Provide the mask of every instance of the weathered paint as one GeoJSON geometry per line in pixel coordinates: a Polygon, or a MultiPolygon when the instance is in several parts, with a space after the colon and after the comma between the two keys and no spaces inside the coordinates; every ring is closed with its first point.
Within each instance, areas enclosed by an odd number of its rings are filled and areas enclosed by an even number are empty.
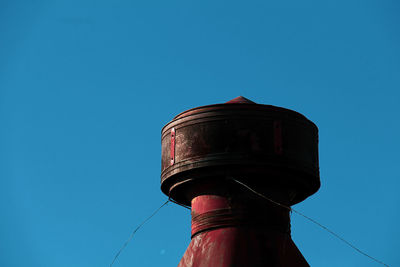
{"type": "Polygon", "coordinates": [[[289,210],[267,201],[233,182],[232,178],[248,185],[272,199],[288,206],[298,203],[317,191],[320,187],[318,156],[318,129],[314,123],[295,111],[268,105],[260,105],[242,97],[238,97],[224,104],[209,105],[188,110],[178,115],[169,123],[163,127],[162,136],[161,188],[163,192],[178,203],[192,206],[192,218],[191,241],[178,267],[254,267],[262,266],[281,267],[304,267],[309,266],[291,238],[289,210]]]}
{"type": "Polygon", "coordinates": [[[162,133],[161,188],[164,193],[181,204],[190,205],[191,198],[185,195],[205,179],[224,179],[229,176],[256,185],[260,190],[276,186],[281,187],[280,192],[293,195],[288,204],[292,205],[298,203],[317,191],[320,186],[318,160],[318,130],[314,123],[295,111],[269,105],[256,104],[243,98],[238,98],[227,103],[200,107],[183,112],[177,116],[163,128],[162,133]]]}
{"type": "MultiPolygon", "coordinates": [[[[226,227],[209,223],[208,228],[196,234],[196,222],[192,220],[192,235],[194,235],[189,245],[178,266],[179,267],[244,267],[248,266],[295,267],[303,267],[309,266],[293,242],[289,233],[271,228],[266,225],[259,225],[249,220],[247,224],[242,222],[226,227]]],[[[233,214],[236,209],[246,209],[246,203],[234,203],[232,206],[232,201],[226,197],[211,195],[202,195],[192,200],[192,213],[193,215],[225,209],[232,209],[233,214]]],[[[269,205],[263,205],[267,208],[259,210],[261,218],[270,212],[271,216],[279,216],[277,212],[284,214],[289,211],[271,208],[270,210],[269,205]]]]}

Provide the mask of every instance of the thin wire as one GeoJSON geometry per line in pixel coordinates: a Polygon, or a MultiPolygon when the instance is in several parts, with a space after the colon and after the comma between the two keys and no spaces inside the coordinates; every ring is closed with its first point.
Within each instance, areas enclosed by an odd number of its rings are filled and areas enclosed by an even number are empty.
{"type": "Polygon", "coordinates": [[[305,218],[320,227],[328,232],[349,246],[361,254],[382,265],[389,267],[390,266],[381,261],[369,255],[358,248],[334,232],[315,220],[296,210],[288,206],[284,205],[269,198],[260,193],[259,193],[245,184],[235,179],[231,178],[230,179],[246,188],[250,191],[259,196],[273,203],[290,211],[292,211],[305,218]]]}
{"type": "Polygon", "coordinates": [[[187,209],[191,210],[191,207],[180,203],[176,201],[169,197],[168,201],[172,202],[181,206],[187,209]]]}
{"type": "Polygon", "coordinates": [[[123,245],[119,251],[118,251],[113,260],[111,264],[110,263],[110,267],[112,267],[112,266],[122,251],[128,244],[131,240],[136,232],[148,221],[162,208],[169,203],[170,200],[168,200],[164,203],[157,209],[147,218],[132,232],[129,238],[123,245]]]}

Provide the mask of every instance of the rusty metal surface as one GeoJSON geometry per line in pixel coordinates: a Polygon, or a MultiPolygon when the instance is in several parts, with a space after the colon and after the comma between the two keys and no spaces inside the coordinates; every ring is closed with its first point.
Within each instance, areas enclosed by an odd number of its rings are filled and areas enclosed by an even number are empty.
{"type": "Polygon", "coordinates": [[[289,210],[264,199],[233,182],[232,178],[245,183],[273,200],[286,205],[291,205],[301,201],[318,190],[320,186],[318,160],[318,128],[301,114],[287,109],[266,105],[260,105],[242,97],[238,97],[224,104],[211,105],[191,109],[180,114],[162,129],[162,163],[161,190],[180,204],[192,205],[192,239],[178,267],[237,267],[256,266],[286,267],[293,266],[302,267],[309,266],[291,239],[289,210]]]}
{"type": "Polygon", "coordinates": [[[287,204],[291,205],[300,202],[318,190],[320,186],[318,160],[318,129],[313,123],[299,113],[283,108],[267,105],[260,105],[243,98],[238,98],[223,104],[211,105],[191,109],[180,114],[164,127],[162,131],[162,163],[161,186],[162,191],[178,202],[190,206],[191,197],[186,194],[207,179],[224,179],[231,177],[244,181],[265,193],[264,189],[276,188],[286,194],[287,204]]]}

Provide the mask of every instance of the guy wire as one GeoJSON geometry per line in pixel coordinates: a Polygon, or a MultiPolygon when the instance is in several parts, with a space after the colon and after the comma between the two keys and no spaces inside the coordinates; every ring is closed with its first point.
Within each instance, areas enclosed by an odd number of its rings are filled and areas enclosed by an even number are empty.
{"type": "Polygon", "coordinates": [[[230,179],[244,187],[253,193],[273,203],[290,211],[292,211],[305,218],[320,227],[328,232],[349,246],[361,254],[382,265],[389,267],[390,266],[381,261],[369,255],[358,248],[346,240],[342,237],[331,230],[325,226],[315,220],[296,210],[288,206],[282,204],[271,199],[256,191],[250,187],[243,183],[233,178],[228,178],[230,179]]]}
{"type": "Polygon", "coordinates": [[[111,264],[110,263],[110,267],[112,267],[114,263],[119,256],[122,251],[128,244],[132,239],[135,233],[148,221],[156,214],[158,213],[158,211],[170,202],[172,202],[177,204],[185,208],[190,210],[191,208],[191,207],[177,202],[174,200],[169,196],[168,200],[164,203],[158,208],[148,217],[138,226],[135,229],[131,234],[127,241],[125,242],[121,248],[117,253],[114,258],[111,264]]]}
{"type": "Polygon", "coordinates": [[[112,266],[122,251],[128,244],[131,240],[136,232],[148,221],[162,208],[169,203],[170,200],[169,199],[158,208],[138,226],[136,228],[131,234],[129,238],[123,245],[119,251],[118,251],[110,265],[110,267],[112,267],[112,266]]]}
{"type": "Polygon", "coordinates": [[[168,201],[172,202],[181,206],[187,209],[191,210],[191,207],[180,203],[176,201],[169,197],[168,201]]]}

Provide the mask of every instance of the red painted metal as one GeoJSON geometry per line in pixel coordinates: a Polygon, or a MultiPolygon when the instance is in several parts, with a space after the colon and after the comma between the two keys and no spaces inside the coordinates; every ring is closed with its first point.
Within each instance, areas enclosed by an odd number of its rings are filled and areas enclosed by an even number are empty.
{"type": "Polygon", "coordinates": [[[256,267],[260,266],[283,267],[302,267],[309,266],[291,238],[289,210],[260,197],[232,180],[234,179],[249,186],[260,193],[278,202],[288,206],[298,203],[316,192],[320,187],[318,157],[318,128],[304,116],[294,111],[274,106],[257,104],[243,97],[238,97],[226,103],[193,108],[178,115],[162,129],[162,159],[161,190],[178,204],[191,205],[192,215],[191,241],[178,267],[256,267]]]}
{"type": "Polygon", "coordinates": [[[161,190],[172,199],[184,205],[190,205],[191,197],[187,195],[196,187],[202,184],[205,178],[224,179],[229,176],[253,185],[257,185],[262,193],[269,193],[262,190],[280,186],[279,192],[285,191],[293,196],[288,204],[292,205],[302,201],[317,191],[320,187],[318,161],[318,130],[314,123],[295,111],[269,105],[257,104],[243,98],[237,98],[227,103],[204,106],[191,109],[178,115],[162,129],[161,190]],[[174,160],[171,166],[171,157],[173,153],[174,160]]]}
{"type": "Polygon", "coordinates": [[[290,221],[288,211],[278,207],[274,207],[268,204],[243,199],[235,200],[227,197],[215,195],[202,195],[192,199],[192,240],[180,262],[178,267],[251,267],[255,266],[288,267],[301,267],[309,266],[290,237],[290,221]],[[207,215],[210,219],[206,222],[198,219],[200,215],[207,215]]]}
{"type": "Polygon", "coordinates": [[[240,97],[237,97],[225,103],[228,104],[238,103],[245,104],[254,104],[256,103],[242,96],[238,96],[240,97]]]}
{"type": "Polygon", "coordinates": [[[173,128],[172,127],[171,132],[170,136],[171,134],[170,155],[170,165],[173,165],[175,162],[175,128],[173,128]]]}

